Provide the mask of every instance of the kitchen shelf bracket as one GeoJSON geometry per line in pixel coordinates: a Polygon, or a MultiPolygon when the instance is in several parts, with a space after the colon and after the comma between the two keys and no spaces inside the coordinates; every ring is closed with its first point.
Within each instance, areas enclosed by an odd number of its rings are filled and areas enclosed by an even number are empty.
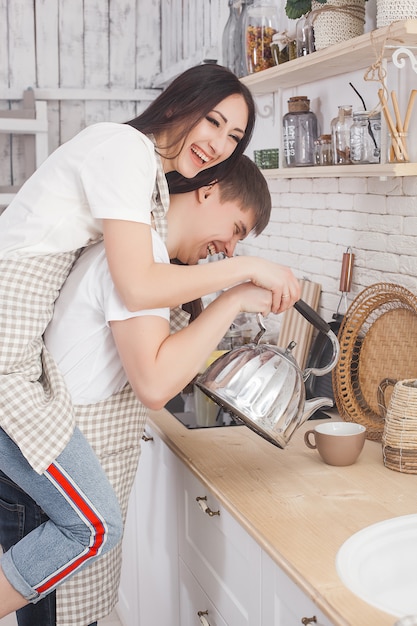
{"type": "Polygon", "coordinates": [[[394,64],[397,68],[404,68],[406,64],[406,59],[403,57],[405,56],[409,58],[413,71],[417,74],[417,59],[412,50],[408,47],[401,46],[395,50],[392,56],[392,60],[394,64]]]}

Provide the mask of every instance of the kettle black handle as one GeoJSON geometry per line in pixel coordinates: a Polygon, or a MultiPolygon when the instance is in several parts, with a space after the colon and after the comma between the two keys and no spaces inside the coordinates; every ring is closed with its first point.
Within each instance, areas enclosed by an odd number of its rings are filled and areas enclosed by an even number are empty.
{"type": "Polygon", "coordinates": [[[296,310],[319,331],[327,336],[332,345],[332,355],[328,364],[320,368],[308,368],[302,373],[305,381],[311,373],[316,376],[322,376],[330,372],[335,366],[339,357],[340,351],[340,347],[338,339],[331,329],[330,325],[314,310],[305,302],[300,299],[293,305],[296,310]]]}
{"type": "Polygon", "coordinates": [[[331,329],[328,323],[312,308],[304,301],[301,299],[294,303],[294,308],[308,321],[318,330],[326,335],[331,329]]]}

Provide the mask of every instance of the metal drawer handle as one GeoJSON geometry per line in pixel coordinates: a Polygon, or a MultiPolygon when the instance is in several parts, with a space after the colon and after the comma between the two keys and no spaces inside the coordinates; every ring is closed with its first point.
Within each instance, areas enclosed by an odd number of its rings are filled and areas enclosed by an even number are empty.
{"type": "Polygon", "coordinates": [[[210,624],[206,618],[205,616],[208,615],[208,611],[198,611],[197,615],[198,615],[200,622],[203,626],[210,626],[210,624]]]}
{"type": "Polygon", "coordinates": [[[151,441],[155,440],[154,439],[153,437],[148,435],[145,433],[143,433],[142,438],[142,440],[146,442],[151,441]]]}
{"type": "Polygon", "coordinates": [[[313,623],[317,623],[317,619],[316,616],[315,616],[308,618],[309,617],[304,617],[301,619],[301,623],[304,625],[307,625],[313,623]]]}
{"type": "Polygon", "coordinates": [[[205,496],[203,497],[197,497],[196,500],[202,511],[209,515],[211,517],[216,515],[220,516],[220,511],[214,511],[210,509],[207,503],[207,497],[205,496]]]}

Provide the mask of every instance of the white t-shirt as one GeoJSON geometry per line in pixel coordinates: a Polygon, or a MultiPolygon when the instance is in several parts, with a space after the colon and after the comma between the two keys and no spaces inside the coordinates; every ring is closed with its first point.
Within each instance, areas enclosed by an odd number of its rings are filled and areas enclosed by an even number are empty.
{"type": "Polygon", "coordinates": [[[31,256],[70,251],[84,247],[89,241],[98,239],[102,233],[101,218],[128,220],[150,224],[151,200],[155,184],[157,167],[153,143],[143,134],[127,124],[104,122],[89,126],[53,152],[21,188],[16,196],[0,217],[0,258],[6,257],[31,256]]]}
{"type": "MultiPolygon", "coordinates": [[[[108,267],[104,249],[104,244],[101,242],[91,246],[82,253],[63,286],[55,305],[54,316],[45,333],[45,343],[63,374],[74,404],[88,404],[100,401],[123,388],[127,381],[113,338],[109,322],[147,315],[156,315],[169,320],[171,311],[167,308],[131,312],[123,305],[113,284],[108,267]]],[[[156,262],[169,263],[169,256],[163,241],[156,232],[152,229],[154,257],[156,262]]]]}

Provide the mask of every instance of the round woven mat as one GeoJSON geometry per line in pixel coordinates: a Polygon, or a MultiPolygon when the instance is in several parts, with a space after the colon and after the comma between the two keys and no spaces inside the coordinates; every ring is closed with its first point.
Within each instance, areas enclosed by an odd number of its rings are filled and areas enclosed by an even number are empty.
{"type": "MultiPolygon", "coordinates": [[[[384,413],[378,409],[378,389],[380,382],[387,378],[398,380],[417,378],[417,296],[399,285],[388,283],[377,283],[363,290],[352,303],[345,316],[338,334],[340,345],[340,358],[332,373],[332,378],[336,406],[343,420],[361,423],[367,428],[367,439],[381,441],[384,428],[384,413]]],[[[386,392],[385,401],[388,406],[391,391],[386,392]]]]}

